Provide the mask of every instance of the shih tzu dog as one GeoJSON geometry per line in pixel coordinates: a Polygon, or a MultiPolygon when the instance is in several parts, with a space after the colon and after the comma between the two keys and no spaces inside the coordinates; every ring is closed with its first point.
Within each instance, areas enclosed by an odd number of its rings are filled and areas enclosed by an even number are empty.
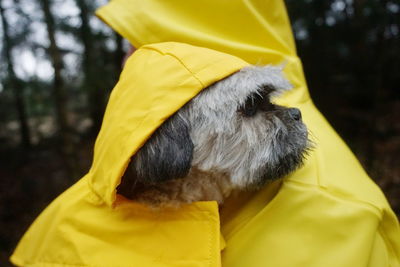
{"type": "Polygon", "coordinates": [[[214,200],[221,204],[233,191],[259,188],[268,182],[285,176],[302,165],[304,158],[311,146],[306,126],[302,123],[301,112],[296,108],[288,108],[271,103],[271,98],[292,87],[283,76],[281,67],[266,66],[262,67],[251,65],[206,88],[161,125],[138,152],[133,156],[117,191],[126,197],[135,201],[155,206],[214,200]]]}

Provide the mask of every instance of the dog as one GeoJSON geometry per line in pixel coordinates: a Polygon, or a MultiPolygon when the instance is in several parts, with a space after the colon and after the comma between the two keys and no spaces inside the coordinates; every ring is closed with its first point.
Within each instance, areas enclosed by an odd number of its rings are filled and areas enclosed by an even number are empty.
{"type": "Polygon", "coordinates": [[[248,66],[206,88],[162,124],[132,158],[118,189],[118,193],[132,200],[152,206],[175,205],[197,201],[216,201],[220,204],[235,191],[257,189],[269,182],[283,177],[300,167],[312,145],[307,128],[302,121],[300,109],[279,106],[272,103],[271,99],[290,89],[292,85],[283,77],[282,66],[248,66]]]}

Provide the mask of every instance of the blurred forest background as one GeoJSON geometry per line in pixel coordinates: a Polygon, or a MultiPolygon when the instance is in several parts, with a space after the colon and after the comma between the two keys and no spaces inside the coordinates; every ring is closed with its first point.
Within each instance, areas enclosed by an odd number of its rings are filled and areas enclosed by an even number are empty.
{"type": "MultiPolygon", "coordinates": [[[[93,143],[100,126],[103,113],[109,94],[117,80],[121,69],[121,63],[127,44],[94,16],[94,10],[108,0],[0,0],[0,188],[0,266],[9,266],[8,258],[17,241],[32,221],[49,202],[88,171],[91,161],[93,143]]],[[[299,54],[302,59],[311,94],[318,107],[355,153],[369,174],[383,189],[396,213],[400,213],[400,0],[286,0],[296,39],[299,54]]]]}

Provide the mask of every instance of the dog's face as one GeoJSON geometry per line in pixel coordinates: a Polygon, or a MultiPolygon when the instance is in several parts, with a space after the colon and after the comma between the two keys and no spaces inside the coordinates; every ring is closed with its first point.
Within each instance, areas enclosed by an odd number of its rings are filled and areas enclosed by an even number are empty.
{"type": "Polygon", "coordinates": [[[240,188],[256,185],[262,185],[267,181],[282,177],[297,168],[303,161],[304,153],[308,146],[307,129],[301,119],[301,112],[297,109],[278,106],[271,103],[271,98],[291,86],[283,77],[279,68],[267,67],[253,67],[246,68],[224,80],[217,83],[199,94],[188,107],[188,121],[191,126],[191,138],[194,144],[193,160],[192,165],[202,170],[212,171],[213,170],[222,171],[229,174],[232,184],[240,188]]]}
{"type": "Polygon", "coordinates": [[[161,183],[174,179],[181,178],[185,179],[192,167],[205,172],[225,173],[233,188],[245,188],[263,185],[268,181],[283,177],[297,168],[301,165],[309,145],[307,129],[301,119],[301,112],[297,109],[278,106],[271,103],[271,98],[290,88],[290,84],[283,78],[280,67],[248,67],[220,81],[205,89],[165,122],[136,154],[132,159],[131,168],[135,182],[151,184],[161,183]]]}

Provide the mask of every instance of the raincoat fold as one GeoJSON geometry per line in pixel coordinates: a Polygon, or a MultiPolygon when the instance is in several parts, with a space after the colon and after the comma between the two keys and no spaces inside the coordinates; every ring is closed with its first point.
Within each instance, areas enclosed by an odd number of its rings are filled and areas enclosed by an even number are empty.
{"type": "Polygon", "coordinates": [[[344,143],[314,106],[308,92],[300,60],[297,56],[293,38],[283,1],[245,0],[204,0],[200,1],[160,0],[113,0],[97,11],[97,15],[136,47],[142,47],[129,59],[109,102],[101,132],[96,142],[93,166],[86,176],[52,203],[34,223],[22,239],[11,259],[16,265],[41,267],[54,266],[122,267],[127,266],[222,266],[236,267],[291,266],[353,267],[358,266],[400,266],[400,233],[398,221],[381,191],[367,175],[344,143]],[[309,155],[304,166],[281,181],[269,184],[257,192],[246,192],[231,198],[219,210],[215,202],[201,202],[187,205],[180,210],[155,213],[140,205],[130,202],[115,194],[115,189],[130,157],[163,121],[204,87],[238,70],[248,64],[285,64],[285,75],[295,88],[274,101],[279,104],[296,107],[301,110],[303,119],[313,136],[316,147],[309,155]],[[137,95],[133,91],[141,83],[158,89],[145,96],[137,95]],[[170,68],[160,64],[160,57],[170,68]],[[149,65],[156,66],[155,75],[149,65]],[[122,115],[124,122],[115,120],[122,115]],[[177,93],[169,96],[170,89],[177,93]],[[127,115],[124,110],[134,109],[127,115]],[[182,42],[188,45],[169,42],[182,42]]]}

